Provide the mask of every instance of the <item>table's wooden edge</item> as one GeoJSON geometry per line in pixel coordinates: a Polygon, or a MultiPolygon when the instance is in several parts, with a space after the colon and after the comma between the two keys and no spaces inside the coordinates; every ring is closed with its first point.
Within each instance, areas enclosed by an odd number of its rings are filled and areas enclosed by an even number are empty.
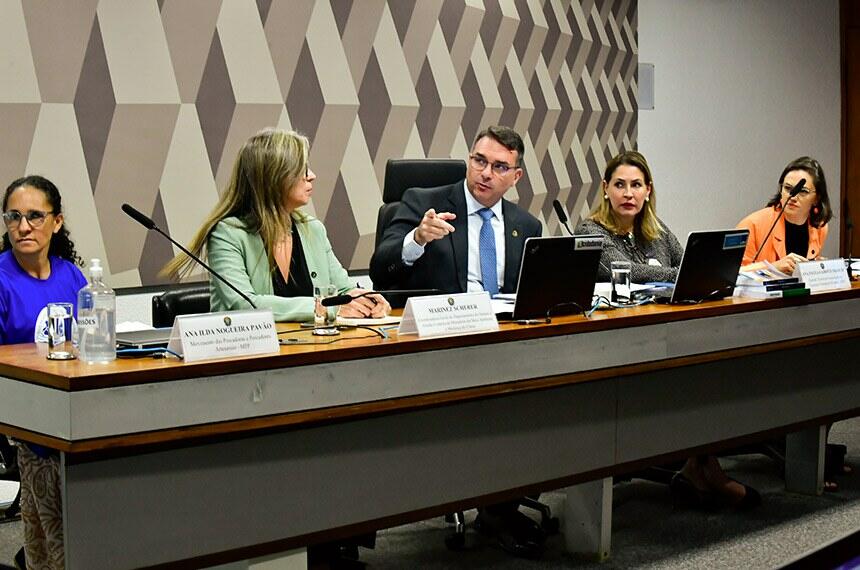
{"type": "Polygon", "coordinates": [[[298,352],[283,351],[277,355],[210,361],[189,364],[177,363],[160,367],[149,366],[83,375],[63,375],[0,361],[0,376],[7,376],[22,381],[70,392],[185,379],[190,377],[213,376],[242,372],[252,372],[282,368],[383,357],[457,348],[585,333],[754,312],[778,308],[821,303],[858,298],[859,282],[853,289],[785,299],[769,299],[737,302],[730,298],[698,305],[660,306],[662,310],[630,313],[620,317],[589,319],[580,316],[556,318],[554,323],[545,325],[505,325],[500,331],[470,335],[425,339],[401,338],[394,341],[365,339],[359,346],[337,346],[330,350],[300,351],[305,345],[297,345],[298,352]]]}
{"type": "Polygon", "coordinates": [[[128,448],[186,445],[230,437],[242,437],[252,433],[257,434],[270,430],[299,429],[324,424],[423,409],[450,404],[503,396],[514,393],[551,389],[573,384],[702,364],[813,345],[840,341],[860,337],[860,328],[854,330],[680,357],[550,376],[526,379],[503,383],[338,406],[243,419],[74,441],[53,437],[0,423],[0,433],[83,457],[91,454],[116,453],[128,448]]]}

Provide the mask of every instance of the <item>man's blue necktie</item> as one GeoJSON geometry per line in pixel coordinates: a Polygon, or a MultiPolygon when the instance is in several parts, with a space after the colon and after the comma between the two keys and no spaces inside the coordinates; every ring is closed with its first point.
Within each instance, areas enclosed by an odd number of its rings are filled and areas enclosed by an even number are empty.
{"type": "Polygon", "coordinates": [[[494,233],[491,222],[494,214],[489,208],[482,208],[477,212],[483,221],[480,231],[479,238],[479,253],[480,259],[481,277],[484,289],[489,292],[492,297],[499,293],[498,284],[496,249],[496,242],[494,233]]]}

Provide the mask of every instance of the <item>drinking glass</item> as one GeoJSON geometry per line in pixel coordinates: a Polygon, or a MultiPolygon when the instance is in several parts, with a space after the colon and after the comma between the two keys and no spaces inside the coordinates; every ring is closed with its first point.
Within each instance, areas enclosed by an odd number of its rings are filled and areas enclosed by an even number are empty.
{"type": "Polygon", "coordinates": [[[615,303],[629,303],[631,299],[631,261],[611,261],[611,280],[612,286],[611,301],[615,303]]]}
{"type": "Polygon", "coordinates": [[[48,349],[47,358],[53,360],[70,360],[76,358],[73,342],[73,305],[69,303],[56,303],[47,303],[48,329],[48,349]]]}
{"type": "Polygon", "coordinates": [[[337,290],[333,284],[314,288],[314,330],[313,334],[320,335],[334,335],[338,334],[336,323],[338,308],[337,306],[326,307],[322,305],[322,300],[337,295],[337,290]]]}

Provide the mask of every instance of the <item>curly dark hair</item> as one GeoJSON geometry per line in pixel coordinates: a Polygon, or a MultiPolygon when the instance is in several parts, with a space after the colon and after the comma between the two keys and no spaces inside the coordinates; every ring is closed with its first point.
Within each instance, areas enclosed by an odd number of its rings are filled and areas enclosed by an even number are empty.
{"type": "MultiPolygon", "coordinates": [[[[40,190],[45,194],[54,214],[62,214],[62,205],[60,193],[54,183],[40,175],[30,175],[13,181],[7,188],[3,197],[2,210],[6,211],[8,201],[12,193],[19,188],[27,186],[40,190]]],[[[51,239],[48,252],[49,256],[56,256],[83,267],[84,263],[76,251],[65,222],[61,228],[51,239]]],[[[3,235],[1,252],[12,248],[8,232],[3,235]]]]}

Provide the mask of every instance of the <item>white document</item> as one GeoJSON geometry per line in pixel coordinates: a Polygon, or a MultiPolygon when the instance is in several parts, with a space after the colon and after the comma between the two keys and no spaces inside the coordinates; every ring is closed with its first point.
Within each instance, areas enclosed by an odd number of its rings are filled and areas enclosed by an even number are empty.
{"type": "Polygon", "coordinates": [[[123,333],[136,331],[143,330],[154,330],[154,327],[145,323],[138,321],[124,321],[116,324],[116,333],[123,333]]]}
{"type": "Polygon", "coordinates": [[[490,297],[486,291],[481,292],[414,297],[408,299],[398,332],[399,335],[417,334],[420,338],[495,331],[499,328],[490,297]]]}
{"type": "MultiPolygon", "coordinates": [[[[602,296],[608,299],[611,296],[612,286],[610,282],[596,282],[593,295],[596,296],[602,296]]],[[[652,288],[652,285],[633,283],[631,283],[631,292],[652,288]]]]}
{"type": "Polygon", "coordinates": [[[749,286],[760,285],[767,281],[772,281],[788,279],[793,276],[784,273],[777,269],[774,265],[767,261],[763,261],[763,267],[750,271],[739,271],[736,285],[741,286],[749,286]]]}
{"type": "Polygon", "coordinates": [[[506,313],[510,313],[514,310],[515,300],[500,299],[497,297],[491,299],[491,304],[494,314],[506,313]]]}
{"type": "Polygon", "coordinates": [[[401,317],[393,316],[385,316],[387,317],[373,318],[353,318],[337,317],[336,325],[351,326],[378,326],[396,324],[401,323],[401,317]]]}
{"type": "Polygon", "coordinates": [[[185,362],[241,356],[278,353],[280,350],[272,312],[268,310],[251,310],[177,316],[174,322],[168,349],[182,356],[185,362]]]}

